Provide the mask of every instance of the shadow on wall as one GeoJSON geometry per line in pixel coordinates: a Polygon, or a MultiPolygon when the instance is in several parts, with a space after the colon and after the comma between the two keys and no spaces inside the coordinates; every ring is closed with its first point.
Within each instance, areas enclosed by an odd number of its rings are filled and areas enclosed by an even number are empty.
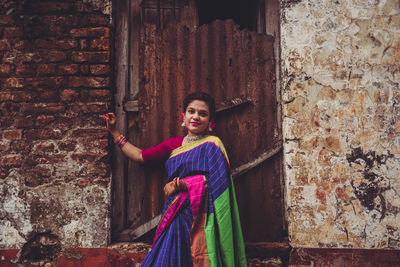
{"type": "Polygon", "coordinates": [[[61,243],[58,236],[54,235],[49,232],[45,232],[43,233],[32,233],[28,241],[24,245],[20,251],[18,259],[18,263],[32,263],[49,262],[53,262],[57,260],[60,255],[61,251],[61,243]]]}
{"type": "Polygon", "coordinates": [[[351,167],[353,164],[363,166],[361,171],[362,177],[361,181],[351,181],[351,185],[357,198],[358,198],[361,204],[369,210],[376,210],[381,214],[380,221],[385,218],[386,210],[387,212],[386,202],[383,193],[390,189],[390,183],[387,178],[380,174],[379,169],[380,171],[382,165],[385,165],[387,160],[394,156],[388,151],[388,155],[376,155],[375,151],[364,152],[361,148],[354,148],[351,153],[347,155],[347,160],[351,167]]]}

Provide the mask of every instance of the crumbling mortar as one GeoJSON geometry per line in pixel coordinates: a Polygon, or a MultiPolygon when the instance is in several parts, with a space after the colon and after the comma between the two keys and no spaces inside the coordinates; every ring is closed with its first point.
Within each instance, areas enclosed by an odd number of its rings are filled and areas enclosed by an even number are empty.
{"type": "Polygon", "coordinates": [[[14,214],[5,213],[7,214],[0,218],[1,221],[6,221],[10,222],[13,227],[18,233],[22,238],[26,240],[28,234],[23,233],[20,229],[19,225],[15,220],[13,216],[12,215],[14,214]]]}
{"type": "Polygon", "coordinates": [[[335,193],[335,198],[336,202],[335,207],[335,216],[334,221],[336,228],[340,230],[341,231],[345,232],[347,241],[349,241],[348,235],[348,231],[346,227],[341,225],[340,221],[339,223],[338,221],[340,216],[344,214],[343,210],[340,207],[342,203],[341,202],[335,193]]]}

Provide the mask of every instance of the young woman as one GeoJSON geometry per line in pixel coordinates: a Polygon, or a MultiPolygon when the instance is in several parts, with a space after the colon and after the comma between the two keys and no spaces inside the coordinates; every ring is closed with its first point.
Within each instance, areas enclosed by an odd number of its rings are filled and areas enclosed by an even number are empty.
{"type": "Polygon", "coordinates": [[[110,113],[106,115],[107,128],[113,136],[115,141],[129,158],[138,162],[165,161],[169,182],[163,187],[167,198],[159,225],[156,232],[152,249],[146,256],[141,266],[246,266],[246,261],[244,245],[228,158],[224,146],[219,138],[209,134],[213,121],[215,106],[213,98],[205,93],[199,92],[187,96],[183,102],[182,124],[187,130],[187,135],[171,138],[154,147],[142,150],[127,141],[115,128],[116,118],[114,114],[110,113]]]}

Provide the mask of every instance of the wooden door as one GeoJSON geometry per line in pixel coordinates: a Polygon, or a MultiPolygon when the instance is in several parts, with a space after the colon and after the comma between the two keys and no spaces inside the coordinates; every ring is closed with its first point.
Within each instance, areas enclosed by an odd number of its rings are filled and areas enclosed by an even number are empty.
{"type": "MultiPolygon", "coordinates": [[[[274,39],[270,36],[240,29],[232,20],[223,21],[218,20],[209,25],[203,25],[197,28],[188,26],[187,22],[170,23],[163,28],[157,23],[144,23],[141,27],[138,51],[137,92],[134,99],[126,103],[128,127],[128,139],[142,148],[153,146],[170,137],[185,134],[179,122],[183,99],[188,94],[195,91],[205,91],[212,95],[218,104],[216,135],[220,137],[227,149],[232,167],[245,242],[262,242],[281,241],[286,236],[283,209],[283,197],[281,183],[281,149],[282,145],[280,128],[278,124],[277,115],[278,106],[276,92],[274,48],[274,39]]],[[[154,228],[158,222],[164,199],[162,189],[166,181],[166,176],[162,165],[145,165],[129,162],[127,166],[127,177],[125,181],[124,208],[125,219],[123,227],[118,227],[115,236],[120,240],[128,241],[136,238],[154,228]]]]}

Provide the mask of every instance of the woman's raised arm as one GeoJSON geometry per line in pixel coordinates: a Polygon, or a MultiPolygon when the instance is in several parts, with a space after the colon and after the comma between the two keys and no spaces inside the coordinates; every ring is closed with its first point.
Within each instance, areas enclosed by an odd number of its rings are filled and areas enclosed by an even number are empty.
{"type": "Polygon", "coordinates": [[[116,128],[116,121],[117,119],[114,113],[107,113],[105,116],[105,120],[107,125],[107,129],[113,137],[115,142],[115,143],[119,145],[123,153],[129,158],[135,161],[140,162],[144,162],[142,155],[142,150],[129,142],[126,139],[116,128]]]}

